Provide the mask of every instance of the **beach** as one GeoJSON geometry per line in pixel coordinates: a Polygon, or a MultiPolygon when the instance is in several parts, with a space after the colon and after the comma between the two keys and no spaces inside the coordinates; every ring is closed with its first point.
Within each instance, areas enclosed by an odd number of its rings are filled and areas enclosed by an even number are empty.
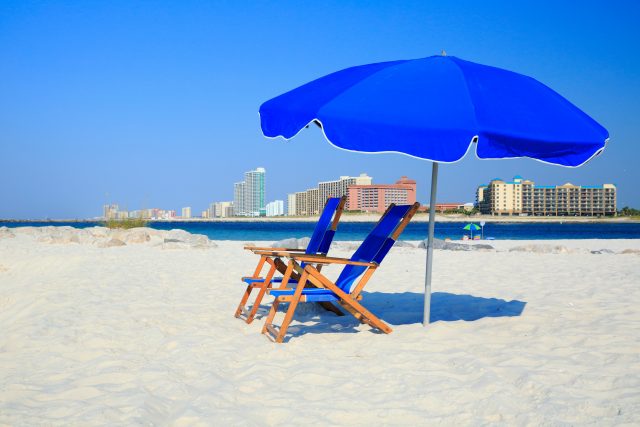
{"type": "MultiPolygon", "coordinates": [[[[244,289],[239,279],[252,273],[258,257],[242,249],[245,243],[268,244],[273,242],[211,241],[204,236],[147,229],[115,233],[99,227],[77,231],[27,228],[0,230],[0,425],[328,425],[488,425],[638,425],[640,418],[640,239],[524,241],[491,241],[492,250],[434,250],[432,325],[421,327],[425,250],[412,241],[395,246],[364,290],[362,303],[394,329],[390,335],[380,334],[349,316],[339,317],[306,303],[295,317],[286,343],[274,344],[260,333],[268,297],[257,320],[248,325],[232,316],[244,289]]],[[[331,248],[331,256],[349,257],[358,243],[338,242],[331,248]]],[[[339,271],[332,267],[322,271],[334,279],[339,271]]]]}

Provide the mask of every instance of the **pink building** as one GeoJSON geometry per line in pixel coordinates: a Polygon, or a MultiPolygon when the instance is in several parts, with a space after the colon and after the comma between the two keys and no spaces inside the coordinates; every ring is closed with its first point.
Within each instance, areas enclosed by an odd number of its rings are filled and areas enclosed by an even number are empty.
{"type": "Polygon", "coordinates": [[[416,181],[403,176],[394,184],[348,185],[347,202],[346,209],[350,211],[384,212],[391,203],[400,204],[412,204],[416,202],[416,181]]]}

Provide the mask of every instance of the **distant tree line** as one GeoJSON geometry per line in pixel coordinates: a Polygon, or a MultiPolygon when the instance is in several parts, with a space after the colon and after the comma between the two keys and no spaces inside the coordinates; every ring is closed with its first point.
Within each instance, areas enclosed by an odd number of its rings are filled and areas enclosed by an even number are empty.
{"type": "Polygon", "coordinates": [[[626,206],[620,210],[618,211],[618,215],[623,216],[640,216],[640,209],[636,209],[626,206]]]}
{"type": "Polygon", "coordinates": [[[479,213],[478,209],[474,207],[473,209],[468,210],[463,208],[453,209],[448,209],[438,213],[447,214],[463,214],[469,216],[479,213]]]}

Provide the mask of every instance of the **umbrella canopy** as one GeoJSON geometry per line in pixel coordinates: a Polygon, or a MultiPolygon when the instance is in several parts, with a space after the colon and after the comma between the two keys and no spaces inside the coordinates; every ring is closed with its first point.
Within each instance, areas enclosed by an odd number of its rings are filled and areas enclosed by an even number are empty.
{"type": "Polygon", "coordinates": [[[478,225],[471,223],[462,228],[465,230],[471,230],[476,231],[480,229],[480,227],[478,225]]]}
{"type": "Polygon", "coordinates": [[[312,121],[321,126],[327,139],[336,147],[363,152],[397,152],[439,162],[455,162],[463,157],[473,142],[477,142],[476,153],[480,159],[527,157],[564,166],[579,166],[602,151],[608,138],[608,131],[559,94],[532,78],[506,70],[474,63],[450,56],[432,56],[427,58],[379,63],[348,68],[315,80],[266,102],[260,108],[261,126],[265,136],[291,138],[312,121]]]}
{"type": "MultiPolygon", "coordinates": [[[[435,206],[439,162],[455,162],[464,156],[472,144],[476,142],[476,155],[482,159],[493,159],[525,157],[568,167],[580,166],[602,152],[608,139],[607,130],[559,94],[532,78],[517,73],[448,56],[442,56],[378,63],[349,68],[327,75],[265,102],[260,108],[261,127],[265,137],[291,138],[312,122],[320,126],[327,140],[338,148],[369,153],[395,152],[433,161],[431,185],[430,206],[435,206]]],[[[429,322],[435,210],[429,210],[429,221],[425,281],[424,326],[429,322]]]]}

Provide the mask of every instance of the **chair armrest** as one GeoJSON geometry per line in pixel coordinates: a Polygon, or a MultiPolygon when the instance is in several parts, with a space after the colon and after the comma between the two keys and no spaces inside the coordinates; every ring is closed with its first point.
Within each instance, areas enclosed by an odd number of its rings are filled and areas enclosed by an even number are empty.
{"type": "Polygon", "coordinates": [[[246,250],[257,251],[269,251],[273,252],[273,251],[294,252],[304,252],[305,250],[306,249],[288,248],[280,248],[268,247],[248,246],[244,246],[245,251],[246,250]]]}
{"type": "Polygon", "coordinates": [[[282,250],[279,248],[268,248],[270,249],[258,250],[253,250],[254,253],[260,255],[265,255],[275,257],[289,257],[301,255],[305,255],[304,254],[303,250],[292,250],[286,249],[282,250]]]}
{"type": "Polygon", "coordinates": [[[379,265],[376,263],[353,261],[347,258],[329,257],[318,255],[305,255],[307,254],[300,255],[294,254],[289,257],[295,260],[309,263],[320,264],[341,264],[361,266],[376,267],[379,265]]]}

